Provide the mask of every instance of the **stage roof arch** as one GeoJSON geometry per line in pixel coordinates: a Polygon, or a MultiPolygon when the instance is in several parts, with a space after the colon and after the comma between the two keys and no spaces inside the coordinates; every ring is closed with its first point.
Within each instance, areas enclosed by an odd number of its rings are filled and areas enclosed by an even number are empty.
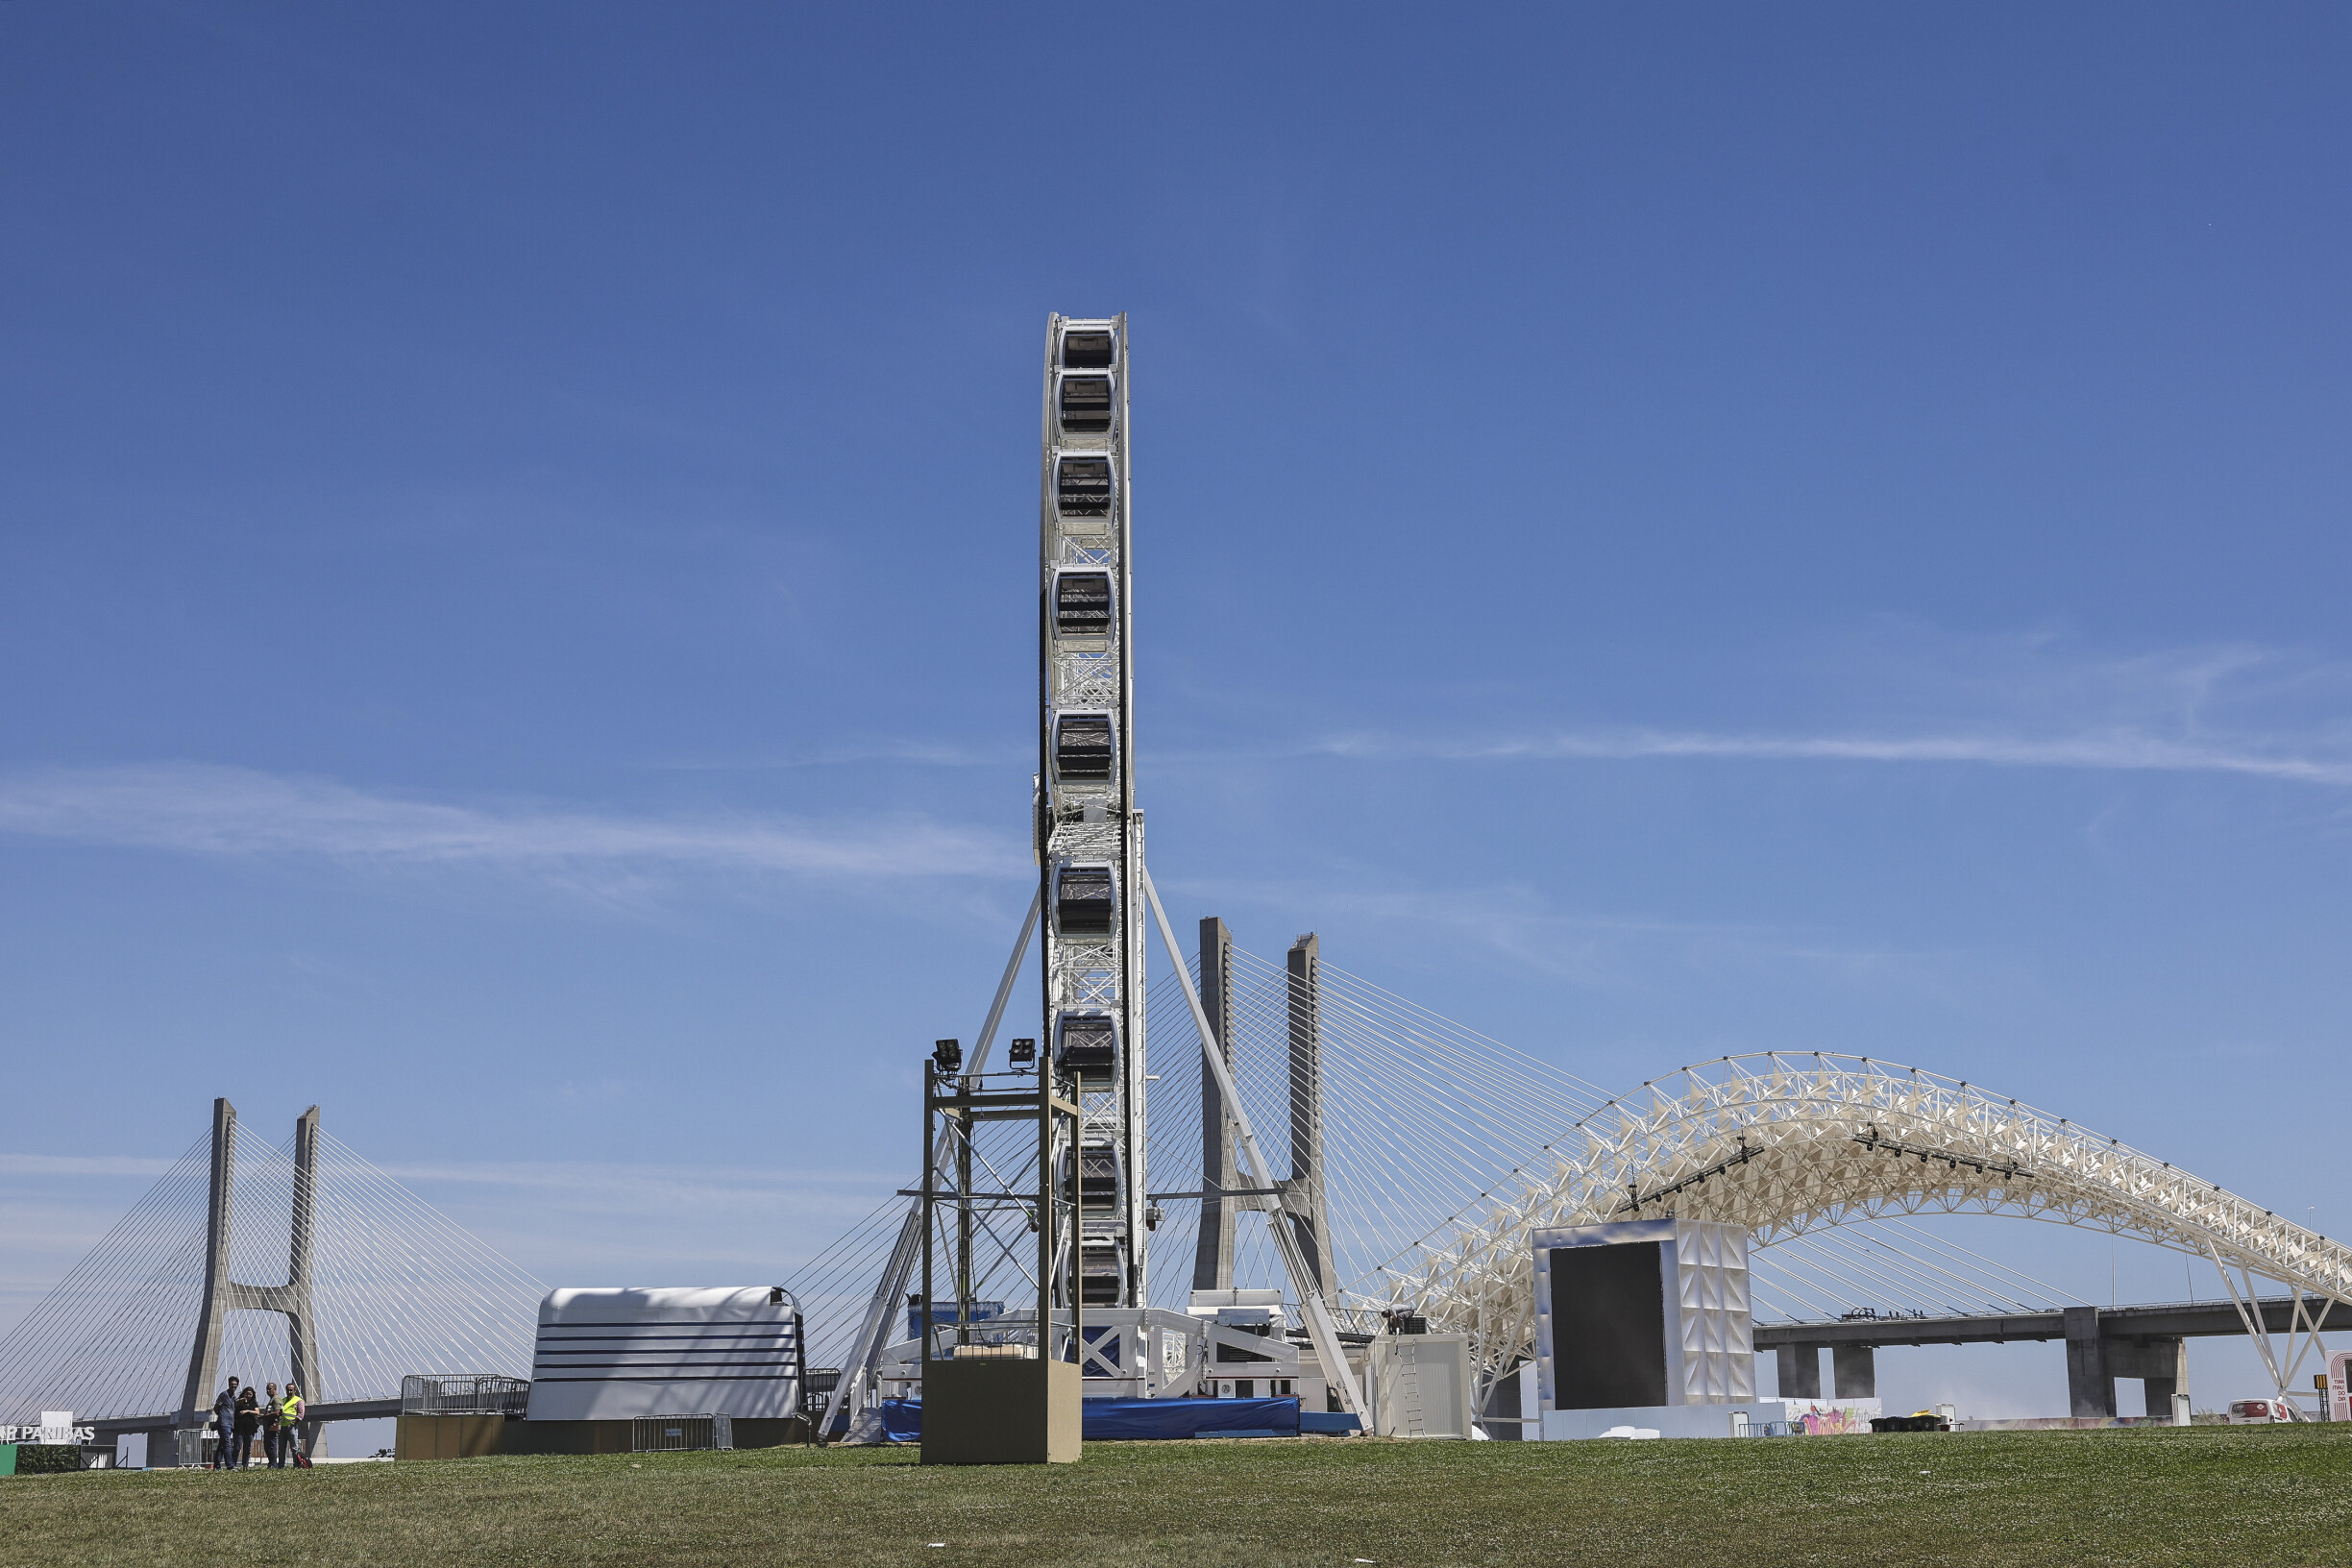
{"type": "Polygon", "coordinates": [[[1546,1228],[1671,1216],[1744,1225],[1761,1246],[1822,1228],[1892,1214],[1980,1212],[2053,1221],[2136,1237],[2352,1307],[2352,1250],[2175,1165],[2064,1118],[1966,1082],[1862,1056],[1759,1052],[1688,1066],[1602,1105],[1440,1237],[1432,1238],[1385,1269],[1381,1292],[1392,1305],[1422,1312],[1433,1329],[1470,1333],[1483,1361],[1495,1367],[1525,1352],[1532,1328],[1531,1233],[1546,1228]]]}

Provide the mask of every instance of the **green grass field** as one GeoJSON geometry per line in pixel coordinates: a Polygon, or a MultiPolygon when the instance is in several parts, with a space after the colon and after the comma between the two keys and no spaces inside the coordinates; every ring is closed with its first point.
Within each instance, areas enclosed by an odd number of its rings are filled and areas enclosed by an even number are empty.
{"type": "Polygon", "coordinates": [[[1179,1444],[1090,1444],[1081,1464],[1049,1468],[922,1468],[909,1450],[787,1450],[657,1457],[506,1458],[430,1463],[330,1466],[307,1472],[86,1474],[0,1481],[0,1559],[24,1565],[405,1563],[768,1564],[1208,1565],[1649,1564],[2214,1564],[2352,1565],[2352,1427],[2302,1426],[1624,1443],[1526,1444],[1308,1440],[1179,1444]]]}

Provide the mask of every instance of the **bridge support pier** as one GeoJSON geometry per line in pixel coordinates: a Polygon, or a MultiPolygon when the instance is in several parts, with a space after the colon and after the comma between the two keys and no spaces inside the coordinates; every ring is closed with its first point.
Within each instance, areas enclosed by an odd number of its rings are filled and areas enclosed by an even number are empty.
{"type": "MultiPolygon", "coordinates": [[[[1837,1322],[1759,1323],[1752,1328],[1755,1351],[1777,1353],[1781,1397],[1819,1398],[1819,1353],[1825,1344],[1913,1346],[2065,1341],[2067,1354],[2069,1412],[2078,1417],[2120,1417],[2115,1382],[2119,1378],[2142,1381],[2147,1416],[2169,1421],[2175,1397],[2190,1392],[2186,1339],[2203,1336],[2238,1337],[2251,1315],[2270,1334],[2287,1334],[2308,1320],[2308,1300],[2281,1295],[2238,1306],[2225,1302],[2155,1304],[2103,1309],[2087,1306],[2062,1310],[1837,1322]]],[[[1842,1359],[1837,1365],[1836,1397],[1853,1397],[1868,1384],[1857,1384],[1842,1359]]]]}
{"type": "Polygon", "coordinates": [[[1832,1349],[1832,1398],[1839,1400],[1875,1398],[1874,1347],[1867,1344],[1838,1344],[1832,1349]]]}
{"type": "Polygon", "coordinates": [[[2188,1389],[2186,1339],[2175,1337],[2151,1337],[2134,1338],[2103,1337],[2100,1351],[2109,1377],[2140,1378],[2145,1398],[2144,1413],[2151,1418],[2171,1419],[2173,1396],[2188,1389]]]}
{"type": "Polygon", "coordinates": [[[1825,1346],[1817,1343],[1782,1344],[1776,1348],[1778,1398],[1819,1400],[1822,1396],[1821,1354],[1825,1346]]]}
{"type": "Polygon", "coordinates": [[[2064,1320],[2066,1337],[2070,1413],[2076,1417],[2114,1417],[2117,1413],[2115,1374],[2107,1365],[2107,1343],[2099,1328],[2099,1310],[2090,1306],[2065,1308],[2064,1320]]]}
{"type": "Polygon", "coordinates": [[[2068,1360],[2070,1412],[2076,1416],[2115,1417],[2120,1414],[2115,1384],[2118,1378],[2137,1378],[2143,1382],[2146,1415],[2169,1419],[2174,1395],[2188,1388],[2186,1339],[2176,1335],[2111,1335],[2097,1307],[2075,1307],[2065,1310],[2068,1360]]]}

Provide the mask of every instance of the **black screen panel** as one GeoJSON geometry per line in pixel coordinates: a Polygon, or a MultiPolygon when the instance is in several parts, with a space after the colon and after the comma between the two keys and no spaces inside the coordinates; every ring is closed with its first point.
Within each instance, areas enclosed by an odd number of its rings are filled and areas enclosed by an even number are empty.
{"type": "Polygon", "coordinates": [[[1549,1263],[1552,1300],[1550,1304],[1556,1409],[1580,1409],[1661,1406],[1668,1403],[1663,1283],[1659,1241],[1551,1249],[1549,1263]]]}

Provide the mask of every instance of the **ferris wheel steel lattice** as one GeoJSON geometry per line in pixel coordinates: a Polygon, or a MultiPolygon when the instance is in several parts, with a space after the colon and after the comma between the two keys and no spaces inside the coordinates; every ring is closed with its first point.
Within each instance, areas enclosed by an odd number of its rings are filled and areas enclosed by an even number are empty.
{"type": "Polygon", "coordinates": [[[1042,1010],[1054,1061],[1079,1084],[1078,1148],[1054,1153],[1084,1185],[1079,1228],[1081,1307],[1135,1307],[1145,1301],[1145,1049],[1143,1010],[1137,1004],[1144,965],[1140,872],[1144,821],[1135,803],[1132,662],[1131,505],[1127,318],[1076,319],[1049,317],[1043,380],[1041,488],[1040,737],[1035,832],[1042,911],[1042,1010]]]}

